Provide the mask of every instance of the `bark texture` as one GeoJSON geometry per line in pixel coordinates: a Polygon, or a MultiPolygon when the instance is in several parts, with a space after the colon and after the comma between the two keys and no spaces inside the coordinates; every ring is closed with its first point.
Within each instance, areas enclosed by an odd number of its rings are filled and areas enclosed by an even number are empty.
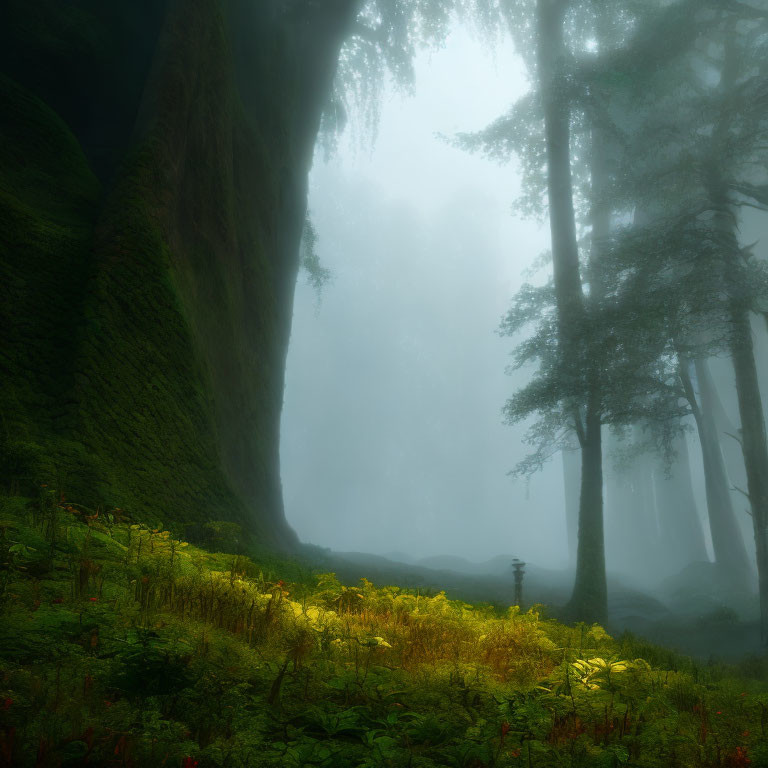
{"type": "Polygon", "coordinates": [[[237,520],[265,546],[288,548],[296,541],[283,514],[278,455],[284,372],[300,239],[305,213],[307,176],[324,101],[331,86],[340,48],[356,11],[357,0],[288,4],[271,0],[169,0],[165,2],[10,2],[0,11],[0,100],[0,209],[3,337],[1,341],[4,478],[8,484],[48,480],[80,503],[119,506],[142,518],[200,525],[211,519],[237,520]]]}

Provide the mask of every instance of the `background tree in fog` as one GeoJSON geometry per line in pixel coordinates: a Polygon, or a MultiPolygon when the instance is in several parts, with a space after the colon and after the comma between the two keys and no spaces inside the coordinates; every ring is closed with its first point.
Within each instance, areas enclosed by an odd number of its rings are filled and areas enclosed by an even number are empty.
{"type": "Polygon", "coordinates": [[[656,121],[666,137],[667,151],[641,157],[646,176],[639,186],[653,196],[666,194],[667,215],[655,217],[656,233],[666,226],[670,242],[684,229],[686,242],[683,247],[667,242],[671,257],[667,265],[679,279],[678,300],[690,306],[708,306],[710,325],[678,337],[680,375],[699,430],[705,462],[711,523],[716,556],[727,564],[734,574],[746,570],[740,539],[729,508],[730,501],[715,421],[716,395],[707,370],[706,355],[726,350],[733,363],[741,426],[740,436],[755,539],[763,633],[768,612],[768,554],[765,535],[768,522],[768,450],[766,446],[765,420],[752,339],[751,313],[759,310],[765,295],[765,272],[752,259],[750,247],[742,247],[738,238],[739,210],[745,207],[767,208],[765,179],[768,93],[765,65],[767,32],[765,4],[734,3],[702,13],[702,26],[688,57],[688,83],[677,94],[676,108],[656,121]],[[695,368],[699,402],[691,375],[691,362],[695,368]]]}
{"type": "Polygon", "coordinates": [[[462,145],[501,159],[515,151],[521,158],[526,180],[525,208],[536,211],[547,199],[552,237],[553,284],[539,289],[525,287],[503,324],[503,332],[513,334],[532,321],[539,320],[535,335],[518,348],[518,365],[537,360],[540,366],[532,382],[507,403],[507,420],[517,421],[536,411],[542,416],[528,435],[538,449],[520,470],[535,469],[575,433],[582,453],[576,579],[569,609],[577,617],[598,621],[606,616],[606,590],[603,521],[602,424],[627,427],[646,421],[656,422],[668,445],[676,432],[673,422],[683,417],[667,342],[655,327],[664,320],[648,313],[603,278],[603,251],[614,217],[621,213],[612,202],[615,145],[610,82],[625,75],[626,47],[634,51],[648,47],[649,34],[682,19],[679,8],[652,13],[648,4],[618,3],[607,14],[604,4],[543,0],[536,4],[515,4],[510,19],[519,31],[518,40],[536,76],[536,88],[504,117],[479,134],[459,137],[462,145]],[[583,266],[580,259],[576,212],[586,235],[583,266]]]}

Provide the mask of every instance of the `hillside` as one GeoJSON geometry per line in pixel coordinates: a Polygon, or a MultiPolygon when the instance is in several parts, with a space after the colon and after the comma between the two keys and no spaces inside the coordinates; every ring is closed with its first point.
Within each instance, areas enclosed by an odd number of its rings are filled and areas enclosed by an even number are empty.
{"type": "Polygon", "coordinates": [[[311,71],[301,67],[295,31],[273,6],[233,0],[73,2],[11,0],[0,7],[0,346],[2,422],[0,433],[0,480],[12,491],[30,492],[50,478],[83,503],[128,507],[148,521],[157,509],[173,510],[176,522],[199,527],[213,518],[241,523],[262,545],[285,550],[297,542],[283,515],[278,452],[285,361],[306,200],[306,177],[319,117],[312,87],[326,70],[315,61],[311,71]]]}
{"type": "MultiPolygon", "coordinates": [[[[745,662],[740,668],[696,663],[628,636],[614,639],[597,625],[568,627],[534,609],[526,613],[450,600],[442,593],[420,593],[363,581],[346,587],[332,574],[313,573],[303,562],[211,552],[181,541],[165,530],[124,519],[119,511],[95,512],[67,502],[45,487],[37,500],[5,499],[0,522],[1,599],[0,766],[151,765],[186,766],[521,766],[767,766],[768,674],[764,661],[745,662]]],[[[237,530],[222,524],[210,528],[211,542],[237,549],[237,530]]]]}

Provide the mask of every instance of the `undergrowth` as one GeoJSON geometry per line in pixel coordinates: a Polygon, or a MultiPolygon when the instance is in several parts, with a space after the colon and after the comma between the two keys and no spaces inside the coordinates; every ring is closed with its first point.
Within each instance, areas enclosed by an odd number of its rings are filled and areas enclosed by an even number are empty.
{"type": "Polygon", "coordinates": [[[180,540],[170,532],[127,519],[121,511],[84,510],[44,486],[38,499],[3,498],[0,518],[0,768],[35,766],[223,766],[428,767],[641,766],[651,768],[768,766],[768,695],[764,665],[757,659],[742,670],[696,663],[628,636],[613,640],[600,626],[566,626],[544,616],[542,610],[500,610],[362,581],[353,587],[292,561],[255,561],[242,555],[209,552],[180,540]]]}

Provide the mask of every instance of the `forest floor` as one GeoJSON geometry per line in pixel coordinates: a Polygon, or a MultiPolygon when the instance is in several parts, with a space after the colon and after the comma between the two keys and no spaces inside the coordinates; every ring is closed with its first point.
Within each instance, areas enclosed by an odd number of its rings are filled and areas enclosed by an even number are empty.
{"type": "Polygon", "coordinates": [[[439,589],[377,586],[370,580],[383,564],[371,562],[367,577],[350,584],[301,560],[208,551],[116,514],[97,514],[64,504],[44,490],[38,499],[2,498],[0,511],[0,768],[85,766],[239,768],[254,766],[514,768],[641,766],[645,768],[768,768],[768,659],[753,657],[736,664],[694,660],[627,634],[614,638],[598,625],[565,625],[539,611],[450,599],[439,589]]]}
{"type": "MultiPolygon", "coordinates": [[[[767,651],[761,640],[757,596],[734,593],[720,584],[713,563],[697,563],[654,588],[645,588],[633,584],[620,575],[609,574],[609,613],[606,628],[613,634],[630,632],[647,640],[703,661],[739,661],[751,655],[762,655],[767,651]]],[[[436,566],[401,562],[390,558],[355,552],[336,552],[307,547],[307,560],[319,569],[335,572],[343,582],[352,584],[364,575],[376,583],[394,584],[405,588],[426,591],[444,590],[452,598],[501,606],[511,604],[514,588],[510,566],[512,558],[495,558],[485,564],[485,573],[473,564],[454,557],[433,558],[436,566]]],[[[547,606],[543,609],[551,618],[560,618],[559,607],[567,602],[573,582],[573,572],[542,569],[528,565],[524,585],[526,605],[547,606]]]]}

